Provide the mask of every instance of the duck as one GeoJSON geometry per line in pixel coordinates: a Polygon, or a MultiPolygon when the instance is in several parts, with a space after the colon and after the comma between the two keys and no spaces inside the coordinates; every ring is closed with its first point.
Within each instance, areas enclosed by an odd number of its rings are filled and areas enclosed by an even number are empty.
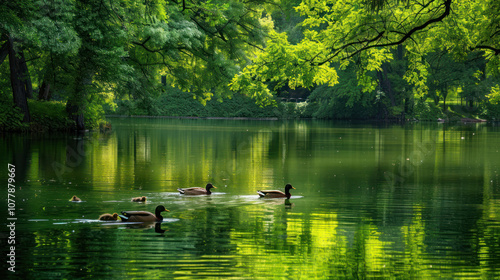
{"type": "Polygon", "coordinates": [[[81,202],[82,200],[75,195],[68,201],[77,202],[81,202]]]}
{"type": "Polygon", "coordinates": [[[116,213],[111,214],[107,213],[105,214],[103,214],[99,216],[98,220],[105,221],[114,221],[112,220],[116,221],[118,218],[118,214],[116,213]]]}
{"type": "Polygon", "coordinates": [[[186,188],[182,189],[183,188],[176,189],[181,193],[179,194],[192,195],[210,195],[211,193],[210,189],[213,188],[217,188],[210,183],[208,183],[205,188],[199,187],[186,188]]]}
{"type": "Polygon", "coordinates": [[[295,189],[291,184],[287,184],[285,187],[285,192],[283,193],[282,191],[276,190],[261,190],[257,191],[257,192],[260,197],[271,198],[285,198],[290,199],[291,195],[290,193],[290,189],[295,189]]]}
{"type": "Polygon", "coordinates": [[[162,205],[158,205],[155,210],[155,214],[152,213],[147,211],[121,211],[122,215],[119,215],[120,219],[121,217],[122,222],[139,222],[148,223],[161,222],[163,219],[162,215],[161,217],[161,212],[165,211],[170,212],[162,205]]]}
{"type": "Polygon", "coordinates": [[[132,202],[146,202],[147,198],[144,196],[140,197],[136,197],[131,199],[132,202]]]}

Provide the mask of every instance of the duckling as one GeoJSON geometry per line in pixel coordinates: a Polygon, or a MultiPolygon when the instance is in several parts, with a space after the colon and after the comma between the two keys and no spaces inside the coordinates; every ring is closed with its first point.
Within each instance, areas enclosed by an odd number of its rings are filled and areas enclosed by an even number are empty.
{"type": "Polygon", "coordinates": [[[131,199],[133,200],[130,201],[135,202],[146,202],[147,198],[144,196],[140,197],[136,197],[131,199]]]}
{"type": "Polygon", "coordinates": [[[210,183],[208,183],[205,188],[200,187],[196,187],[181,189],[183,188],[176,189],[181,193],[179,194],[192,195],[210,195],[211,193],[210,189],[213,188],[217,188],[210,183]]]}
{"type": "Polygon", "coordinates": [[[77,202],[81,202],[82,200],[75,195],[68,201],[77,202]]]}
{"type": "Polygon", "coordinates": [[[170,212],[162,205],[158,205],[155,210],[155,214],[152,213],[147,211],[121,211],[122,215],[119,215],[119,216],[123,222],[141,222],[146,223],[161,222],[163,219],[162,215],[161,217],[161,212],[165,211],[170,212]]]}
{"type": "Polygon", "coordinates": [[[118,214],[116,213],[111,214],[107,213],[105,214],[100,215],[98,219],[102,221],[111,221],[115,220],[115,222],[118,218],[118,214]]]}
{"type": "Polygon", "coordinates": [[[291,195],[290,193],[290,189],[295,189],[291,184],[287,184],[285,187],[285,193],[281,192],[283,191],[275,190],[261,190],[257,191],[260,197],[271,198],[286,198],[290,199],[291,195]]]}

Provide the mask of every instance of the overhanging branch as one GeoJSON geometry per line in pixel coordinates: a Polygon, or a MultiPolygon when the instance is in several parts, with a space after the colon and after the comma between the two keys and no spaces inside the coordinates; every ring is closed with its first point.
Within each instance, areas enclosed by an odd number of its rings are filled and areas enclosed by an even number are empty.
{"type": "Polygon", "coordinates": [[[332,49],[330,56],[325,60],[316,64],[317,65],[321,65],[330,61],[337,56],[342,52],[350,47],[362,46],[353,52],[349,54],[342,59],[347,59],[351,58],[360,53],[366,50],[373,48],[386,47],[399,45],[403,43],[409,39],[413,39],[412,36],[417,32],[426,28],[430,25],[435,23],[440,22],[447,17],[450,13],[452,0],[445,0],[443,4],[444,4],[444,10],[442,14],[438,17],[434,18],[428,20],[422,24],[414,27],[409,31],[404,33],[399,31],[388,31],[398,33],[403,35],[399,40],[390,42],[383,43],[379,43],[371,44],[384,38],[384,34],[388,34],[387,30],[378,32],[378,34],[372,38],[358,41],[352,42],[347,43],[337,48],[332,49]]]}
{"type": "Polygon", "coordinates": [[[477,49],[487,49],[493,51],[495,55],[499,55],[500,53],[500,48],[496,48],[491,46],[483,45],[479,45],[472,48],[472,50],[477,49]]]}

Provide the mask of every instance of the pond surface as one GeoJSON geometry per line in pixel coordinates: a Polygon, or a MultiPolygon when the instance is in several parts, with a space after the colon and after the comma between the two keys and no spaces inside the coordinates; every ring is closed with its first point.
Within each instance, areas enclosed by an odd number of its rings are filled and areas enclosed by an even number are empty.
{"type": "Polygon", "coordinates": [[[15,213],[8,217],[7,187],[2,188],[1,232],[2,274],[21,279],[306,279],[432,279],[500,279],[500,128],[492,124],[451,125],[443,124],[376,124],[317,121],[259,121],[235,120],[111,118],[113,129],[110,133],[88,133],[84,135],[2,135],[0,139],[1,166],[0,181],[4,187],[8,184],[8,164],[15,164],[15,213]],[[126,210],[153,210],[159,204],[170,210],[161,224],[142,226],[118,222],[98,222],[98,215],[126,210]],[[283,189],[287,182],[294,186],[291,199],[259,199],[256,191],[263,189],[283,189]],[[209,181],[217,187],[211,196],[182,196],[175,190],[180,187],[204,187],[209,181]],[[6,242],[13,233],[15,242],[15,273],[8,271],[11,248],[6,242]],[[147,196],[147,203],[130,202],[131,197],[147,196]],[[68,202],[73,195],[79,196],[84,202],[68,202]],[[15,231],[5,226],[15,221],[15,231]]]}

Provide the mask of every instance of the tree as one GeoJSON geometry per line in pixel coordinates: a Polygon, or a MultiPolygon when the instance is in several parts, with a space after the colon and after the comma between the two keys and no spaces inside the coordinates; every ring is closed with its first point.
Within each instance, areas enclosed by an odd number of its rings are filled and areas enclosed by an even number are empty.
{"type": "MultiPolygon", "coordinates": [[[[61,21],[49,16],[45,16],[44,1],[22,0],[15,3],[10,1],[2,5],[0,9],[0,28],[1,38],[3,45],[0,57],[0,64],[5,58],[4,48],[8,48],[11,82],[14,104],[21,109],[24,114],[23,122],[30,122],[30,116],[27,101],[27,97],[32,97],[33,93],[31,78],[27,64],[28,58],[23,54],[27,52],[32,53],[43,51],[66,52],[70,51],[76,47],[78,41],[73,37],[74,33],[68,22],[61,21]]],[[[50,3],[56,11],[52,11],[53,14],[67,16],[64,7],[71,1],[55,0],[50,3]]]]}
{"type": "Polygon", "coordinates": [[[27,98],[30,94],[31,86],[29,78],[29,73],[27,72],[26,61],[23,52],[18,48],[16,38],[9,31],[12,29],[20,26],[20,22],[22,18],[27,16],[23,9],[28,5],[27,1],[21,1],[18,6],[8,3],[0,9],[0,15],[3,19],[0,23],[1,40],[3,41],[0,53],[0,64],[4,61],[8,53],[10,72],[10,79],[12,90],[14,104],[21,109],[24,114],[23,122],[30,122],[30,117],[29,110],[27,102],[27,98]]]}
{"type": "Polygon", "coordinates": [[[31,86],[29,79],[29,74],[25,65],[26,64],[25,59],[23,53],[15,50],[14,38],[9,37],[7,43],[9,56],[10,74],[11,85],[13,93],[13,100],[15,105],[21,109],[24,114],[23,122],[30,122],[30,117],[29,110],[27,100],[31,86]]]}
{"type": "Polygon", "coordinates": [[[195,97],[204,102],[215,94],[219,98],[232,96],[227,85],[231,78],[243,67],[248,63],[248,56],[261,47],[265,33],[259,20],[261,14],[264,10],[263,5],[266,1],[172,1],[165,4],[168,18],[163,20],[155,15],[145,17],[143,25],[138,29],[128,58],[133,66],[142,72],[145,78],[151,79],[152,73],[166,75],[168,84],[193,93],[195,97]]]}
{"type": "MultiPolygon", "coordinates": [[[[29,53],[30,59],[37,59],[31,66],[37,78],[40,99],[48,99],[52,92],[56,92],[59,99],[67,101],[67,112],[74,121],[78,130],[85,130],[85,114],[104,100],[103,94],[114,91],[119,93],[119,97],[146,98],[160,91],[159,76],[166,76],[169,84],[190,92],[203,102],[215,95],[219,98],[232,96],[227,86],[230,80],[248,61],[248,55],[252,55],[254,49],[259,49],[265,33],[260,20],[265,5],[274,5],[272,1],[168,1],[164,0],[156,1],[123,0],[117,1],[85,0],[23,0],[16,4],[8,3],[0,8],[0,13],[6,19],[0,21],[2,38],[12,38],[12,49],[18,54],[11,60],[11,73],[17,73],[13,78],[14,100],[26,99],[18,93],[23,81],[28,81],[26,59],[19,58],[22,53],[29,53]]],[[[6,53],[3,47],[0,52],[0,59],[6,53]]],[[[27,105],[19,104],[26,113],[27,105]]]]}
{"type": "Polygon", "coordinates": [[[296,9],[305,18],[301,25],[308,27],[304,32],[304,38],[298,44],[291,44],[284,33],[271,32],[265,51],[258,54],[252,63],[234,77],[231,85],[233,90],[240,90],[256,97],[258,102],[267,103],[272,102],[272,93],[276,88],[268,89],[265,83],[274,82],[281,86],[286,83],[292,88],[298,86],[311,87],[317,84],[336,85],[338,77],[337,72],[353,62],[357,65],[358,82],[365,91],[374,91],[379,84],[367,73],[374,71],[383,71],[383,63],[392,61],[395,55],[390,51],[400,45],[404,46],[408,67],[404,77],[412,86],[413,93],[422,96],[428,91],[427,78],[429,74],[428,64],[423,58],[430,52],[443,50],[455,57],[463,57],[472,52],[483,52],[488,64],[488,74],[499,74],[500,34],[500,2],[492,0],[484,1],[426,0],[351,1],[347,0],[335,1],[304,0],[296,9]]]}

